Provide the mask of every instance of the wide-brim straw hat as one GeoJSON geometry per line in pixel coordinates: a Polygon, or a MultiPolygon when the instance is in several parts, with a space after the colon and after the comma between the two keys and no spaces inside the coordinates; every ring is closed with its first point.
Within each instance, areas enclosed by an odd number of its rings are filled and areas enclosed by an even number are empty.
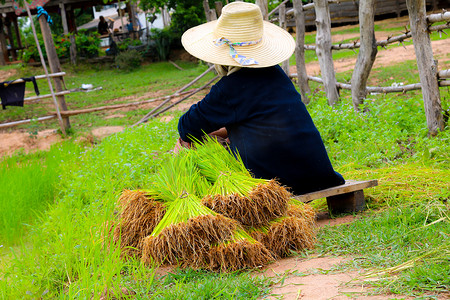
{"type": "Polygon", "coordinates": [[[254,4],[242,2],[233,2],[223,7],[221,15],[218,20],[212,21],[192,28],[186,31],[182,37],[182,43],[187,52],[196,57],[207,62],[220,65],[259,68],[272,66],[280,63],[290,58],[294,51],[295,47],[295,42],[292,36],[285,30],[278,26],[263,20],[260,8],[254,4]],[[251,45],[233,46],[238,55],[250,60],[253,59],[257,64],[242,65],[230,55],[230,47],[227,43],[217,45],[218,40],[224,38],[233,43],[242,43],[251,45]]]}

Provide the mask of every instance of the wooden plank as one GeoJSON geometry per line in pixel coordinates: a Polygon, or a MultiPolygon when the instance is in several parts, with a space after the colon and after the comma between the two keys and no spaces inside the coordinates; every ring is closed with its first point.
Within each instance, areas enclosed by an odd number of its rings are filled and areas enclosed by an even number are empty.
{"type": "Polygon", "coordinates": [[[346,180],[345,184],[318,191],[302,195],[295,196],[294,198],[301,201],[306,203],[318,199],[338,195],[344,194],[357,191],[376,186],[378,185],[378,180],[359,181],[351,180],[346,180]]]}

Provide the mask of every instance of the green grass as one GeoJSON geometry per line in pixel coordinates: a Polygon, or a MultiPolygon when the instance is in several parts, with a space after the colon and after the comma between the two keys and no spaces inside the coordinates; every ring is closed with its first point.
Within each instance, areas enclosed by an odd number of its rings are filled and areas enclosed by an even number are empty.
{"type": "MultiPolygon", "coordinates": [[[[438,201],[433,203],[419,202],[408,205],[402,205],[379,212],[372,212],[348,225],[335,227],[325,227],[321,229],[319,237],[320,241],[317,251],[322,254],[350,255],[354,258],[348,263],[351,268],[361,268],[374,270],[373,274],[378,280],[369,284],[377,286],[379,292],[387,292],[411,295],[419,295],[450,291],[450,268],[448,252],[450,248],[450,229],[449,206],[438,201]],[[442,249],[442,252],[421,260],[404,271],[385,274],[382,271],[399,265],[426,253],[434,249],[442,249]]],[[[359,280],[365,280],[364,276],[359,280]]]]}
{"type": "MultiPolygon", "coordinates": [[[[118,196],[123,189],[145,188],[150,185],[158,165],[168,157],[177,137],[176,123],[181,112],[165,113],[175,118],[167,123],[156,119],[138,128],[130,128],[90,145],[69,140],[53,147],[50,151],[27,155],[20,153],[0,161],[0,179],[7,184],[7,193],[0,193],[0,220],[8,219],[0,231],[0,299],[35,298],[53,299],[58,298],[77,299],[98,298],[108,292],[108,296],[123,296],[123,289],[136,293],[135,298],[179,299],[183,294],[186,299],[203,299],[207,296],[224,299],[237,298],[260,298],[270,294],[271,280],[258,278],[247,273],[219,274],[201,271],[177,270],[163,276],[156,274],[154,269],[134,260],[124,260],[108,237],[106,223],[114,220],[118,196]]],[[[315,255],[348,255],[355,258],[346,268],[365,268],[381,271],[408,261],[449,242],[448,208],[450,172],[450,131],[448,127],[435,138],[428,137],[421,93],[370,95],[365,102],[366,113],[353,112],[349,91],[341,91],[341,102],[334,107],[329,107],[320,86],[312,83],[312,101],[308,109],[321,134],[335,168],[348,179],[379,179],[379,186],[366,191],[367,211],[358,215],[358,220],[349,225],[321,229],[315,255]]],[[[134,72],[123,74],[112,69],[93,66],[67,70],[66,83],[70,89],[87,82],[104,87],[100,92],[72,94],[69,103],[75,108],[100,106],[114,98],[160,90],[164,95],[181,87],[202,72],[206,66],[176,62],[186,69],[182,72],[167,63],[147,65],[134,72]]],[[[448,265],[431,257],[420,261],[413,267],[371,283],[382,292],[421,295],[449,290],[448,265]]],[[[148,110],[141,109],[122,113],[126,117],[105,120],[106,113],[89,114],[70,118],[76,135],[91,127],[107,125],[130,125],[148,110]]],[[[401,65],[375,69],[370,81],[388,86],[394,82],[414,83],[419,78],[413,61],[401,65]]],[[[22,118],[29,112],[8,110],[0,118],[22,118]]],[[[442,106],[448,110],[450,99],[448,89],[441,89],[442,106]]],[[[351,78],[351,72],[338,74],[339,81],[351,78]]],[[[324,210],[324,200],[318,200],[314,205],[324,210]]],[[[55,126],[50,121],[41,126],[55,126]]]]}

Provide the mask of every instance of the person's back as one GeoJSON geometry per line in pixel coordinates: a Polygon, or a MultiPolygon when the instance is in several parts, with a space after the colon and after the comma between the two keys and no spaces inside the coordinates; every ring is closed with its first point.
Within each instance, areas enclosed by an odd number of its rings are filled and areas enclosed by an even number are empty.
{"type": "Polygon", "coordinates": [[[195,122],[202,119],[216,120],[226,126],[232,149],[239,152],[247,168],[257,177],[269,179],[276,178],[283,184],[291,188],[295,194],[301,194],[345,183],[343,177],[334,172],[319,133],[293,85],[290,80],[279,66],[258,69],[244,68],[228,76],[222,78],[214,87],[210,94],[202,102],[195,105],[180,119],[180,137],[185,140],[190,135],[196,136],[201,135],[201,131],[190,131],[189,128],[201,128],[207,132],[215,128],[208,128],[195,122]]]}

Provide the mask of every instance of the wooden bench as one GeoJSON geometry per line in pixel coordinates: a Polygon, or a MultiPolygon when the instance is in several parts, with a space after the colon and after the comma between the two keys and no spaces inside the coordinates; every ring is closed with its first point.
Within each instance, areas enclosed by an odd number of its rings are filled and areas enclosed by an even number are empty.
{"type": "Polygon", "coordinates": [[[314,200],[322,198],[326,198],[329,211],[332,213],[355,212],[364,210],[365,206],[365,201],[363,189],[373,187],[379,185],[377,180],[360,181],[350,180],[346,180],[345,184],[314,192],[293,197],[303,202],[308,203],[314,200]]]}

